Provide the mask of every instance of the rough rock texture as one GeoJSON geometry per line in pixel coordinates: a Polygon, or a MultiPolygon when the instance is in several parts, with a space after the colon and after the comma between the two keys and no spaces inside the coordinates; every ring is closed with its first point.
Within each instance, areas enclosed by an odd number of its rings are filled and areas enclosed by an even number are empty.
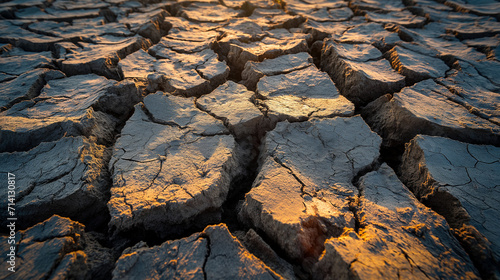
{"type": "Polygon", "coordinates": [[[113,279],[283,279],[260,260],[245,249],[242,245],[229,231],[225,223],[206,227],[203,231],[182,239],[169,241],[151,248],[143,243],[127,249],[117,262],[113,274],[113,279]]]}
{"type": "Polygon", "coordinates": [[[357,105],[363,105],[387,93],[391,93],[399,90],[404,87],[405,83],[404,77],[395,72],[391,67],[388,61],[380,57],[379,51],[369,44],[363,44],[349,45],[339,44],[330,40],[325,43],[321,52],[321,66],[324,71],[328,72],[338,87],[342,95],[343,95],[357,105]]]}
{"type": "MultiPolygon", "coordinates": [[[[103,146],[97,145],[81,137],[67,137],[55,142],[42,143],[35,148],[26,152],[0,153],[0,164],[2,170],[6,170],[16,175],[17,184],[15,213],[18,218],[17,224],[22,227],[27,227],[48,218],[54,214],[64,215],[80,221],[88,222],[92,220],[97,224],[105,219],[104,211],[107,192],[107,172],[105,164],[109,157],[103,146]]],[[[2,226],[7,224],[7,211],[1,212],[2,226]]],[[[7,199],[0,201],[1,208],[7,209],[7,199]]]]}
{"type": "Polygon", "coordinates": [[[292,121],[302,121],[314,117],[352,116],[354,112],[354,105],[344,97],[340,96],[333,82],[327,74],[318,70],[314,65],[309,67],[289,73],[272,76],[267,76],[260,79],[258,83],[256,92],[259,98],[258,102],[272,123],[285,120],[292,121]]]}
{"type": "Polygon", "coordinates": [[[159,92],[145,97],[143,105],[137,105],[133,116],[128,120],[115,145],[110,167],[113,173],[113,186],[111,190],[111,198],[108,205],[111,215],[110,227],[118,232],[125,231],[139,226],[162,235],[176,230],[176,226],[189,221],[203,214],[210,216],[210,220],[217,220],[216,209],[222,205],[229,190],[231,180],[239,171],[239,149],[233,137],[227,131],[222,122],[195,107],[194,99],[186,99],[159,92]]]}
{"type": "Polygon", "coordinates": [[[459,243],[452,235],[449,227],[444,218],[420,203],[413,195],[399,180],[391,168],[384,164],[377,171],[373,171],[360,178],[359,184],[360,194],[356,214],[360,223],[358,231],[350,230],[345,231],[340,237],[328,239],[325,245],[325,252],[321,257],[314,270],[316,279],[323,279],[330,277],[339,279],[480,279],[477,271],[469,258],[459,243]]]}
{"type": "Polygon", "coordinates": [[[437,84],[431,80],[426,80],[409,87],[405,88],[392,96],[383,96],[365,107],[362,114],[370,126],[384,138],[385,144],[389,146],[400,145],[409,141],[417,134],[444,136],[454,139],[476,143],[495,144],[500,144],[500,127],[471,113],[464,107],[447,99],[448,90],[444,87],[437,84]]]}
{"type": "Polygon", "coordinates": [[[416,195],[428,205],[447,219],[451,226],[457,229],[456,233],[473,259],[483,275],[489,277],[500,275],[500,228],[497,221],[500,214],[497,206],[500,200],[499,172],[500,164],[500,148],[487,145],[476,145],[464,143],[445,138],[419,135],[412,140],[404,153],[402,167],[402,179],[416,195]]]}
{"type": "Polygon", "coordinates": [[[139,99],[137,87],[131,82],[118,82],[93,74],[69,77],[61,79],[51,80],[44,87],[36,98],[17,103],[9,109],[1,113],[0,124],[0,151],[14,151],[27,150],[37,145],[43,141],[53,141],[65,136],[75,136],[82,135],[90,137],[99,143],[108,143],[112,141],[114,128],[119,118],[127,117],[132,105],[139,99]]]}
{"type": "Polygon", "coordinates": [[[240,219],[262,231],[275,242],[293,259],[316,258],[320,255],[324,247],[323,243],[327,238],[340,235],[346,228],[355,228],[354,214],[349,210],[349,199],[357,196],[358,192],[351,182],[358,173],[372,165],[379,156],[378,150],[381,140],[376,134],[372,132],[360,117],[314,120],[303,123],[280,122],[273,131],[267,133],[261,149],[259,172],[250,192],[246,195],[244,203],[239,214],[240,219]]]}
{"type": "Polygon", "coordinates": [[[113,261],[110,251],[102,246],[89,234],[84,231],[85,225],[65,218],[55,215],[50,218],[27,229],[15,232],[15,243],[8,245],[8,237],[0,236],[0,251],[6,263],[8,259],[7,254],[11,253],[10,246],[16,246],[16,267],[14,272],[3,269],[0,273],[1,279],[87,279],[106,276],[110,271],[113,261]]]}

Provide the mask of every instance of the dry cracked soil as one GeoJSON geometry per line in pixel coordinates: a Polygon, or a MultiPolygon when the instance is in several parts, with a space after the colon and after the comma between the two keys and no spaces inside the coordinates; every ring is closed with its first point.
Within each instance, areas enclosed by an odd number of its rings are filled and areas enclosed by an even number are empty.
{"type": "Polygon", "coordinates": [[[0,0],[0,255],[0,279],[420,279],[500,279],[500,2],[496,0],[157,0],[0,0]]]}

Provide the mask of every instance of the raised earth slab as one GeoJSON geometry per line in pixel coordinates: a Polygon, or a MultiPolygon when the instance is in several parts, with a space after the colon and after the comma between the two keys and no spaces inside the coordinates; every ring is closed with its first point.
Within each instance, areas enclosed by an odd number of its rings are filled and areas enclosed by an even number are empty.
{"type": "Polygon", "coordinates": [[[82,48],[69,50],[69,53],[62,58],[60,64],[61,70],[68,75],[73,75],[95,73],[111,78],[115,78],[119,77],[116,67],[119,60],[140,49],[146,49],[151,46],[151,41],[140,36],[134,36],[136,37],[125,38],[115,44],[97,44],[81,43],[82,48]]]}
{"type": "MultiPolygon", "coordinates": [[[[347,7],[337,8],[332,9],[325,7],[317,9],[312,7],[314,5],[310,5],[310,9],[309,10],[299,11],[298,14],[306,18],[320,22],[340,22],[349,20],[354,14],[351,9],[347,7]]],[[[287,5],[288,10],[290,10],[287,5]]]]}
{"type": "Polygon", "coordinates": [[[284,279],[268,267],[259,259],[246,250],[240,242],[229,231],[225,223],[206,227],[203,231],[182,239],[165,242],[159,246],[149,247],[143,242],[125,250],[121,257],[119,258],[113,271],[113,279],[217,279],[284,279]]]}
{"type": "Polygon", "coordinates": [[[320,22],[340,22],[349,20],[353,15],[353,11],[349,8],[347,6],[348,3],[343,1],[323,1],[319,2],[305,1],[289,0],[286,4],[286,10],[291,13],[300,15],[306,18],[320,22]]]}
{"type": "MultiPolygon", "coordinates": [[[[205,80],[209,82],[209,86],[204,86],[204,90],[196,94],[206,94],[212,89],[223,83],[229,74],[229,68],[224,61],[220,61],[218,55],[213,50],[206,48],[198,52],[185,54],[177,51],[172,47],[170,47],[165,44],[160,43],[149,49],[149,53],[174,65],[175,71],[182,72],[197,73],[201,80],[205,80]]],[[[178,92],[182,93],[182,89],[186,82],[181,79],[177,79],[173,78],[166,89],[170,92],[178,92]]],[[[167,73],[167,79],[171,76],[175,76],[175,72],[173,73],[167,73]]],[[[184,94],[190,96],[195,94],[184,94]]],[[[196,44],[200,44],[200,42],[196,42],[196,44]]],[[[203,44],[208,42],[205,41],[203,44]]]]}
{"type": "Polygon", "coordinates": [[[406,10],[401,11],[385,13],[370,12],[366,12],[365,16],[368,21],[380,23],[384,24],[391,23],[401,25],[406,27],[415,28],[419,28],[425,25],[427,20],[425,17],[417,16],[406,10]]]}
{"type": "Polygon", "coordinates": [[[202,110],[223,121],[230,131],[238,138],[260,135],[264,133],[263,125],[265,128],[264,117],[260,110],[254,105],[253,101],[255,97],[253,92],[247,90],[244,86],[231,81],[229,81],[220,86],[211,93],[201,97],[196,100],[196,105],[202,110]]]}
{"type": "MultiPolygon", "coordinates": [[[[55,142],[49,142],[43,143],[27,152],[0,153],[0,166],[4,172],[8,171],[16,175],[16,196],[15,215],[18,219],[15,223],[21,227],[27,227],[48,218],[54,214],[66,216],[82,221],[104,222],[105,217],[103,213],[106,206],[107,180],[106,162],[108,157],[104,146],[97,145],[82,137],[67,137],[55,142]]],[[[1,212],[2,226],[8,225],[7,217],[8,211],[1,212]]],[[[1,207],[7,209],[7,198],[0,203],[1,207]]]]}
{"type": "Polygon", "coordinates": [[[306,52],[301,52],[301,53],[285,55],[272,59],[266,59],[261,62],[248,61],[245,65],[245,67],[242,73],[242,79],[241,83],[251,90],[254,90],[260,78],[267,76],[272,76],[280,74],[283,74],[298,70],[311,66],[313,63],[313,58],[306,52]]]}
{"type": "Polygon", "coordinates": [[[200,41],[198,38],[191,39],[189,38],[183,38],[185,34],[179,34],[180,32],[173,35],[172,38],[168,37],[163,37],[158,44],[153,47],[152,50],[160,48],[167,48],[180,53],[192,53],[199,52],[211,48],[216,41],[216,37],[207,38],[207,40],[200,41]],[[175,38],[180,37],[182,38],[175,38]]]}
{"type": "Polygon", "coordinates": [[[203,41],[210,40],[219,36],[221,34],[213,29],[220,28],[220,24],[206,23],[202,23],[194,24],[188,20],[184,18],[180,17],[166,17],[165,21],[171,24],[172,26],[168,33],[167,38],[182,40],[197,41],[203,41]]]}
{"type": "Polygon", "coordinates": [[[257,8],[253,12],[249,19],[253,20],[261,26],[269,29],[284,28],[288,29],[300,27],[298,26],[305,21],[305,18],[299,15],[292,15],[287,13],[282,9],[277,8],[270,9],[257,8]]]}
{"type": "Polygon", "coordinates": [[[488,145],[475,145],[452,140],[447,138],[418,135],[408,145],[403,156],[402,169],[402,179],[414,193],[428,205],[447,219],[451,226],[457,229],[456,233],[482,273],[487,279],[493,275],[500,276],[500,227],[497,220],[500,215],[500,148],[488,145]]]}
{"type": "Polygon", "coordinates": [[[480,74],[472,65],[466,62],[460,62],[456,64],[460,69],[452,69],[448,74],[446,78],[437,79],[437,82],[447,87],[450,91],[446,96],[451,100],[460,104],[467,108],[471,112],[500,125],[500,107],[497,105],[500,104],[500,94],[498,94],[500,87],[495,85],[485,77],[480,74]]]}
{"type": "Polygon", "coordinates": [[[13,232],[8,236],[0,236],[0,252],[4,258],[5,268],[0,271],[0,277],[7,280],[22,279],[32,279],[36,280],[49,279],[93,279],[104,276],[110,271],[109,267],[113,265],[113,260],[110,250],[103,247],[89,234],[84,231],[85,225],[65,218],[55,215],[50,218],[27,229],[13,232]],[[14,272],[8,270],[10,258],[7,254],[12,254],[10,245],[16,247],[14,272]],[[16,241],[10,244],[11,239],[16,241]],[[10,239],[11,235],[16,238],[10,239]]]}
{"type": "Polygon", "coordinates": [[[189,53],[180,53],[171,49],[162,41],[150,49],[149,54],[142,50],[135,52],[119,62],[119,68],[125,78],[139,79],[147,82],[149,91],[154,91],[160,89],[177,95],[192,96],[198,96],[209,93],[211,89],[223,83],[226,79],[229,73],[229,69],[225,62],[219,61],[218,56],[215,52],[210,49],[203,49],[199,52],[189,53]],[[151,54],[159,58],[152,57],[151,54]]]}
{"type": "Polygon", "coordinates": [[[381,139],[369,129],[360,116],[349,118],[338,118],[315,120],[302,123],[279,122],[274,130],[267,133],[262,145],[259,161],[260,165],[259,171],[250,191],[246,196],[239,214],[240,220],[262,231],[293,259],[303,261],[309,258],[316,259],[324,249],[324,242],[327,238],[339,236],[345,229],[355,227],[354,213],[349,210],[350,200],[358,195],[358,189],[350,183],[358,173],[372,165],[378,158],[381,139]]]}
{"type": "MultiPolygon", "coordinates": [[[[402,179],[400,166],[405,145],[417,134],[438,135],[475,145],[489,144],[500,148],[500,0],[41,0],[0,0],[0,161],[0,177],[14,167],[18,177],[19,211],[17,230],[25,230],[54,212],[86,225],[90,234],[113,253],[102,262],[85,251],[88,260],[76,263],[100,268],[57,273],[62,254],[53,265],[50,243],[27,257],[45,267],[33,269],[19,256],[20,266],[40,273],[42,279],[111,279],[114,267],[119,278],[263,278],[284,279],[451,278],[500,278],[493,268],[500,266],[490,238],[469,222],[448,228],[439,216],[418,204],[381,161],[387,161],[402,179]],[[127,259],[137,251],[160,252],[150,248],[122,250],[142,240],[152,247],[163,243],[180,244],[194,232],[207,254],[196,258],[193,250],[177,258],[178,247],[170,246],[166,255],[140,252],[143,262],[114,264],[121,254],[127,259]],[[215,255],[213,246],[230,247],[226,241],[210,241],[204,227],[224,222],[247,250],[215,255]],[[231,255],[236,263],[253,254],[278,275],[253,271],[254,261],[235,264],[223,256],[231,255]],[[229,265],[210,275],[206,270],[211,250],[217,263],[229,265]],[[78,153],[90,149],[93,158],[78,153]]],[[[485,170],[477,181],[496,179],[497,170],[485,170]]],[[[6,236],[6,214],[0,211],[0,236],[6,236]]],[[[450,201],[456,209],[465,209],[460,200],[444,198],[444,206],[450,201]]],[[[22,273],[8,277],[37,279],[32,273],[22,273]]],[[[490,215],[491,208],[483,207],[480,217],[490,215]]],[[[471,194],[467,201],[482,200],[471,194]]],[[[496,169],[497,161],[486,164],[496,169]]],[[[476,190],[473,182],[466,191],[476,190]]]]}
{"type": "Polygon", "coordinates": [[[441,59],[434,57],[422,54],[400,46],[396,46],[387,52],[387,56],[393,68],[406,77],[407,83],[412,84],[426,79],[444,77],[449,68],[441,59]]]}
{"type": "Polygon", "coordinates": [[[498,19],[500,11],[500,5],[498,2],[490,0],[478,2],[479,3],[469,3],[465,1],[449,0],[446,4],[461,11],[465,11],[469,12],[473,14],[488,16],[493,16],[498,19]]]}
{"type": "Polygon", "coordinates": [[[108,206],[111,215],[110,228],[117,232],[127,231],[135,227],[139,227],[155,232],[161,236],[180,229],[179,225],[187,223],[205,214],[204,222],[218,220],[217,211],[225,200],[233,177],[240,172],[239,148],[234,139],[229,133],[221,121],[196,108],[193,98],[184,98],[158,92],[147,96],[142,104],[136,106],[133,116],[128,120],[115,145],[110,165],[113,182],[110,200],[108,206]]]}
{"type": "Polygon", "coordinates": [[[313,65],[306,68],[285,74],[281,74],[273,76],[266,76],[260,79],[257,85],[257,89],[258,103],[272,123],[285,120],[292,121],[302,121],[314,117],[321,118],[339,116],[350,116],[354,114],[354,105],[344,97],[340,95],[334,84],[328,75],[324,72],[320,71],[313,65]]]}
{"type": "Polygon", "coordinates": [[[379,51],[369,44],[345,44],[337,43],[332,40],[328,40],[324,45],[321,52],[321,67],[324,71],[328,72],[339,89],[342,94],[357,105],[363,105],[374,100],[382,95],[398,91],[405,86],[405,77],[394,71],[388,61],[382,58],[379,51]]]}
{"type": "Polygon", "coordinates": [[[351,28],[357,24],[363,23],[366,21],[362,18],[356,17],[350,21],[342,22],[318,22],[313,20],[309,20],[303,24],[303,28],[306,32],[311,34],[314,40],[322,40],[327,37],[332,36],[339,36],[344,33],[347,29],[351,28]]]}
{"type": "Polygon", "coordinates": [[[249,252],[253,254],[260,259],[274,271],[282,276],[286,279],[294,280],[297,279],[292,265],[280,257],[263,239],[263,238],[252,229],[249,229],[246,233],[239,231],[235,232],[235,234],[238,238],[249,251],[249,252]]]}
{"type": "Polygon", "coordinates": [[[191,21],[198,22],[208,22],[212,23],[219,22],[223,22],[238,16],[242,12],[221,5],[209,3],[193,3],[187,7],[182,9],[179,15],[191,21]]]}
{"type": "Polygon", "coordinates": [[[156,9],[150,12],[142,13],[130,13],[127,17],[123,18],[118,22],[128,25],[130,30],[144,37],[152,40],[152,42],[156,43],[166,34],[168,30],[172,25],[164,20],[169,13],[162,9],[156,9]]]}
{"type": "Polygon", "coordinates": [[[500,78],[497,74],[496,76],[498,70],[500,67],[500,62],[493,60],[487,60],[483,61],[473,61],[471,62],[480,74],[486,78],[492,83],[497,86],[500,87],[500,78]]]}
{"type": "Polygon", "coordinates": [[[490,18],[483,18],[479,17],[476,21],[462,22],[454,21],[449,25],[447,27],[447,31],[455,35],[460,40],[480,38],[490,36],[494,36],[500,33],[500,25],[496,19],[490,18]]]}
{"type": "Polygon", "coordinates": [[[236,9],[242,8],[244,4],[246,4],[253,8],[272,9],[279,8],[278,3],[275,2],[271,0],[226,0],[228,1],[224,1],[224,5],[231,8],[236,9]]]}
{"type": "Polygon", "coordinates": [[[335,0],[317,1],[305,0],[307,1],[294,0],[290,0],[287,2],[287,6],[290,5],[292,9],[293,8],[305,10],[308,10],[316,8],[318,9],[323,8],[331,8],[331,9],[335,8],[346,7],[348,3],[342,0],[335,0]]]}
{"type": "Polygon", "coordinates": [[[400,39],[397,33],[390,32],[385,29],[382,24],[373,22],[367,23],[359,23],[355,25],[351,28],[339,34],[334,34],[332,37],[337,41],[342,43],[359,44],[365,43],[372,44],[378,48],[383,49],[387,49],[391,47],[400,40],[400,39]]]}
{"type": "Polygon", "coordinates": [[[228,58],[229,64],[237,69],[243,70],[244,67],[247,61],[262,61],[265,59],[275,58],[281,55],[304,52],[308,52],[307,40],[304,34],[291,33],[283,29],[277,29],[268,36],[259,41],[251,42],[247,43],[238,41],[233,42],[229,46],[228,58]]]}
{"type": "Polygon", "coordinates": [[[44,68],[32,70],[0,84],[0,111],[7,109],[18,102],[36,97],[40,92],[43,87],[49,80],[66,77],[63,73],[57,70],[53,70],[44,68]]]}
{"type": "Polygon", "coordinates": [[[328,239],[325,244],[325,251],[313,269],[315,279],[480,279],[479,275],[472,262],[457,240],[453,236],[445,219],[419,202],[409,190],[401,183],[392,169],[384,163],[377,171],[373,171],[360,178],[359,184],[360,194],[356,214],[359,224],[359,231],[348,229],[340,237],[328,239]]]}
{"type": "Polygon", "coordinates": [[[30,7],[28,8],[19,9],[15,14],[17,18],[27,20],[54,20],[69,21],[82,18],[86,18],[97,17],[99,14],[99,9],[90,9],[68,10],[60,10],[52,8],[48,8],[42,9],[38,7],[30,7]]]}
{"type": "Polygon", "coordinates": [[[17,47],[23,48],[24,50],[33,52],[48,51],[54,46],[54,44],[63,40],[62,38],[52,37],[39,34],[32,32],[22,28],[21,26],[25,22],[17,21],[8,21],[2,20],[0,23],[0,28],[2,29],[2,33],[0,35],[0,41],[9,43],[17,47]]]}
{"type": "Polygon", "coordinates": [[[17,48],[16,48],[4,53],[0,57],[0,72],[6,74],[15,75],[19,75],[34,69],[39,68],[45,67],[52,68],[52,56],[51,52],[42,52],[38,53],[30,52],[26,52],[17,48]]]}
{"type": "Polygon", "coordinates": [[[402,145],[418,134],[422,134],[448,137],[453,139],[477,143],[500,145],[500,127],[471,113],[464,107],[447,99],[448,89],[430,80],[426,80],[409,87],[405,88],[393,96],[387,95],[381,97],[364,108],[362,114],[369,125],[383,137],[386,146],[402,145]]]}
{"type": "Polygon", "coordinates": [[[350,4],[353,9],[356,9],[368,11],[378,11],[383,12],[402,11],[405,7],[405,3],[404,5],[401,1],[395,0],[391,0],[387,1],[381,0],[353,0],[350,4]]]}
{"type": "Polygon", "coordinates": [[[260,79],[257,85],[257,94],[264,98],[268,98],[285,95],[294,95],[301,98],[324,96],[335,96],[339,94],[335,86],[327,74],[318,70],[314,65],[306,68],[289,73],[266,77],[260,79]]]}
{"type": "Polygon", "coordinates": [[[420,29],[409,29],[402,27],[398,27],[400,34],[408,40],[418,44],[429,50],[437,51],[440,57],[452,62],[456,59],[468,61],[482,60],[486,60],[486,55],[466,45],[456,38],[448,35],[444,24],[437,22],[432,22],[420,29]]]}
{"type": "Polygon", "coordinates": [[[74,21],[72,25],[67,22],[45,21],[41,21],[35,22],[29,25],[29,29],[35,32],[46,34],[55,37],[60,37],[68,41],[82,39],[89,41],[93,41],[100,40],[100,36],[112,35],[121,36],[132,36],[135,34],[129,30],[125,24],[116,22],[112,23],[104,24],[102,19],[100,23],[93,20],[86,20],[78,22],[74,21]]]}
{"type": "Polygon", "coordinates": [[[114,128],[120,118],[126,117],[129,113],[133,104],[138,102],[139,93],[134,83],[128,81],[118,82],[93,74],[73,76],[66,78],[51,80],[42,89],[40,95],[33,99],[17,103],[7,110],[0,113],[0,139],[0,152],[28,150],[44,141],[54,141],[64,136],[76,136],[83,135],[91,138],[99,143],[108,143],[112,141],[114,128]]]}
{"type": "Polygon", "coordinates": [[[227,25],[221,26],[223,27],[217,29],[218,32],[221,32],[222,36],[221,35],[218,41],[218,45],[221,51],[226,55],[229,50],[229,44],[233,42],[233,43],[239,40],[244,41],[253,41],[261,39],[265,36],[265,31],[267,28],[260,25],[255,21],[248,18],[236,18],[229,21],[227,25]]]}

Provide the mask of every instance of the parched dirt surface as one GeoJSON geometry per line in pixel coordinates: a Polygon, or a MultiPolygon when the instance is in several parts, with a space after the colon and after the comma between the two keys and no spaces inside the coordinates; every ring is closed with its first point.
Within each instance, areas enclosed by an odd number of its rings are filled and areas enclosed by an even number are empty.
{"type": "Polygon", "coordinates": [[[193,1],[3,0],[0,4],[0,165],[1,178],[0,225],[1,279],[500,279],[500,2],[493,0],[472,1],[462,0],[205,0],[193,1]]]}

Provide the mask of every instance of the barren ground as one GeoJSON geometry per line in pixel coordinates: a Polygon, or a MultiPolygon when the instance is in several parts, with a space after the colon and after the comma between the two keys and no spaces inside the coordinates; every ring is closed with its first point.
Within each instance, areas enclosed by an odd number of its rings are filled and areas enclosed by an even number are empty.
{"type": "Polygon", "coordinates": [[[500,279],[500,2],[493,0],[219,0],[165,1],[89,0],[0,0],[0,199],[0,251],[2,258],[1,279],[500,279]]]}

